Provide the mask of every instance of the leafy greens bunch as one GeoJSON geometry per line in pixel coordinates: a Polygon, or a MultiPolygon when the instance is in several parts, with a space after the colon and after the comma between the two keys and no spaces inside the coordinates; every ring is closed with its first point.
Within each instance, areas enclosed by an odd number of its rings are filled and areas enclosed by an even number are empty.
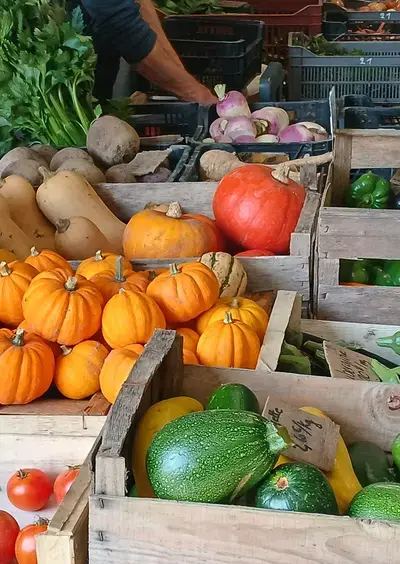
{"type": "Polygon", "coordinates": [[[83,15],[79,8],[73,11],[72,16],[68,18],[64,5],[50,0],[0,0],[0,153],[9,149],[16,137],[23,138],[24,144],[35,141],[56,146],[83,146],[86,142],[86,134],[91,122],[102,112],[99,106],[94,107],[92,96],[96,58],[91,38],[83,35],[84,26],[83,15]]]}

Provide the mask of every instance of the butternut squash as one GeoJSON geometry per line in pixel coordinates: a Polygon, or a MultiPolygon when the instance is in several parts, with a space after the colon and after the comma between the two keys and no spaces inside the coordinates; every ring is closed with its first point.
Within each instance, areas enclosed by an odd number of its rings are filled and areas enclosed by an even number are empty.
{"type": "Polygon", "coordinates": [[[4,249],[0,249],[0,262],[5,262],[9,263],[14,261],[18,259],[17,258],[14,253],[4,249]]]}
{"type": "Polygon", "coordinates": [[[53,175],[41,167],[40,171],[44,177],[44,181],[37,190],[36,197],[39,208],[50,221],[55,225],[60,218],[68,218],[79,216],[85,217],[94,223],[107,239],[116,249],[117,253],[122,254],[122,238],[125,226],[109,209],[97,194],[90,184],[77,173],[70,171],[61,171],[53,175]]]}
{"type": "Polygon", "coordinates": [[[58,253],[68,260],[84,260],[95,255],[100,248],[106,252],[116,252],[116,250],[94,223],[85,217],[78,216],[67,219],[61,219],[56,222],[55,248],[58,253]]]}
{"type": "Polygon", "coordinates": [[[55,245],[54,238],[55,232],[54,228],[47,220],[41,212],[36,203],[35,191],[32,186],[25,178],[16,175],[12,175],[7,177],[4,181],[0,181],[0,193],[7,201],[10,211],[11,218],[33,241],[36,248],[40,250],[46,249],[55,250],[55,245]]]}
{"type": "MultiPolygon", "coordinates": [[[[353,498],[362,488],[354,472],[346,445],[340,434],[337,449],[335,462],[333,468],[330,472],[324,472],[334,491],[340,514],[346,514],[349,506],[353,498]]],[[[328,417],[322,411],[317,408],[309,407],[302,408],[302,410],[317,416],[328,417]]],[[[284,456],[280,456],[277,465],[292,461],[284,456]]]]}
{"type": "Polygon", "coordinates": [[[18,260],[25,260],[30,253],[30,249],[35,245],[34,241],[20,229],[16,223],[11,219],[9,207],[6,199],[0,194],[0,248],[11,252],[16,256],[18,260]]]}

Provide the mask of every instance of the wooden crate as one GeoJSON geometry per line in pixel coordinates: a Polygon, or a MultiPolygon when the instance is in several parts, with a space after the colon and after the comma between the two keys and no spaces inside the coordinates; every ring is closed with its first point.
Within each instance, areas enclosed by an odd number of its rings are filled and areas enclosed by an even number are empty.
{"type": "Polygon", "coordinates": [[[340,259],[374,258],[381,259],[400,259],[400,213],[396,210],[383,210],[353,209],[340,207],[343,203],[344,194],[350,184],[350,169],[400,168],[400,131],[390,130],[343,130],[336,133],[335,152],[332,178],[332,182],[328,181],[323,197],[318,222],[315,269],[317,283],[316,290],[316,310],[318,318],[342,321],[355,321],[363,323],[398,323],[397,304],[400,297],[400,288],[392,287],[347,287],[339,284],[339,269],[340,259]]]}
{"type": "MultiPolygon", "coordinates": [[[[274,289],[284,289],[296,291],[303,296],[304,307],[309,307],[311,296],[310,280],[311,276],[310,258],[314,250],[315,235],[317,216],[321,197],[317,190],[317,176],[316,167],[309,168],[304,171],[302,179],[304,185],[312,187],[307,191],[306,199],[295,232],[291,235],[290,256],[280,256],[251,258],[245,257],[241,258],[250,280],[248,291],[255,292],[274,289]]],[[[197,183],[171,183],[153,184],[150,189],[146,188],[141,184],[103,184],[95,187],[98,194],[117,217],[124,222],[128,222],[132,215],[142,210],[150,201],[156,203],[167,203],[175,201],[179,201],[186,213],[201,213],[213,218],[212,203],[217,184],[212,182],[199,182],[197,183]]],[[[171,259],[148,262],[139,260],[132,261],[137,269],[143,269],[146,264],[153,267],[161,267],[169,264],[173,261],[184,262],[171,256],[171,259]]],[[[324,175],[319,175],[319,183],[324,181],[324,175]]]]}
{"type": "Polygon", "coordinates": [[[132,438],[137,424],[145,410],[154,402],[180,394],[191,396],[205,404],[212,392],[222,383],[241,382],[251,387],[262,405],[271,394],[297,406],[312,405],[323,410],[341,426],[341,432],[346,440],[369,440],[388,450],[399,429],[400,412],[389,408],[389,398],[399,393],[399,386],[271,373],[266,377],[265,372],[181,365],[181,340],[172,331],[158,331],[136,365],[124,386],[104,429],[102,443],[95,458],[94,492],[89,501],[89,564],[152,564],[179,563],[202,564],[206,562],[233,564],[275,563],[277,559],[286,564],[352,564],[366,562],[377,564],[397,564],[400,547],[400,524],[322,515],[290,513],[260,510],[246,507],[178,502],[164,500],[129,498],[126,493],[132,484],[131,467],[132,438]]]}
{"type": "Polygon", "coordinates": [[[53,479],[69,465],[78,465],[83,464],[98,437],[104,424],[110,405],[99,392],[89,400],[82,401],[42,398],[25,406],[0,406],[0,508],[8,511],[15,516],[21,527],[31,523],[37,518],[37,514],[50,519],[49,529],[45,536],[46,545],[39,541],[40,546],[45,546],[46,550],[41,550],[37,564],[83,564],[87,561],[87,541],[86,544],[86,560],[82,556],[78,540],[85,534],[87,539],[87,490],[84,505],[72,501],[74,492],[85,480],[89,485],[87,467],[87,463],[82,466],[79,476],[63,502],[58,508],[53,499],[43,511],[32,513],[19,511],[9,503],[6,493],[6,484],[11,475],[20,468],[41,468],[53,479]],[[68,548],[54,552],[49,550],[68,543],[68,548]],[[47,553],[48,549],[52,557],[48,560],[47,553]]]}

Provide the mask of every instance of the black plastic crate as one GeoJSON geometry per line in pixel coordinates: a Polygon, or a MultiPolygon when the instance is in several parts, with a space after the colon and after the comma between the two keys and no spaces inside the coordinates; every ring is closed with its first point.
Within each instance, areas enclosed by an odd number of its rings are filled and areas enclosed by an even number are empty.
{"type": "Polygon", "coordinates": [[[287,154],[291,160],[312,154],[312,144],[288,144],[265,144],[260,143],[256,144],[230,144],[204,143],[195,148],[189,162],[186,164],[184,173],[180,177],[179,182],[196,182],[200,180],[199,164],[201,156],[207,151],[216,149],[231,152],[235,152],[240,158],[240,155],[252,153],[287,154]]]}
{"type": "Polygon", "coordinates": [[[400,105],[394,106],[387,106],[375,105],[371,99],[365,96],[346,96],[342,99],[339,122],[341,128],[356,129],[395,129],[400,130],[400,105]]]}
{"type": "MultiPolygon", "coordinates": [[[[182,174],[185,170],[187,163],[189,162],[192,151],[191,147],[182,145],[174,145],[170,147],[171,151],[168,158],[170,164],[171,172],[172,170],[170,177],[168,178],[168,182],[175,182],[180,180],[182,174]]],[[[165,147],[155,146],[150,149],[157,150],[165,149],[165,147]]]]}
{"type": "MultiPolygon", "coordinates": [[[[264,23],[260,21],[244,20],[227,20],[204,16],[183,16],[179,17],[168,17],[165,21],[165,31],[168,38],[177,52],[186,69],[202,83],[211,88],[220,83],[226,84],[228,90],[242,90],[261,70],[264,29],[264,23]]],[[[145,80],[138,78],[139,89],[146,92],[158,91],[145,80]]]]}
{"type": "MultiPolygon", "coordinates": [[[[300,143],[260,143],[246,144],[246,147],[251,147],[250,151],[240,151],[243,152],[288,152],[292,155],[301,155],[305,154],[316,155],[323,154],[332,150],[331,123],[331,113],[328,99],[326,100],[320,100],[301,102],[287,102],[265,103],[261,102],[249,105],[252,112],[267,106],[279,107],[288,112],[290,119],[290,123],[296,123],[302,121],[314,122],[317,123],[326,129],[330,135],[330,139],[323,141],[300,143]]],[[[212,122],[217,119],[216,106],[212,104],[204,114],[205,119],[202,133],[199,138],[199,143],[209,136],[209,128],[212,122]]],[[[240,147],[244,144],[237,144],[236,147],[240,147]]]]}

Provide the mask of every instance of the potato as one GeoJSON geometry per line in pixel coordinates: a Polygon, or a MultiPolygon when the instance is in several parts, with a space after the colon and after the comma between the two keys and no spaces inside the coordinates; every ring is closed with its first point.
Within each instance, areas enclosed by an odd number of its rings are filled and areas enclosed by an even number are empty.
{"type": "Polygon", "coordinates": [[[140,147],[140,139],[134,128],[127,123],[114,116],[102,116],[94,121],[89,129],[87,137],[87,148],[94,161],[105,168],[109,168],[115,165],[130,162],[138,152],[140,147]]]}
{"type": "Polygon", "coordinates": [[[124,163],[122,164],[116,165],[108,169],[105,174],[106,181],[110,183],[135,183],[136,179],[131,169],[129,164],[124,163]]]}
{"type": "Polygon", "coordinates": [[[93,162],[92,159],[88,153],[82,149],[76,148],[64,148],[57,152],[51,161],[50,166],[50,171],[56,171],[66,160],[73,159],[84,159],[90,162],[93,162]]]}
{"type": "Polygon", "coordinates": [[[148,183],[158,183],[167,182],[171,174],[171,172],[168,168],[160,166],[155,172],[139,177],[139,182],[148,183]]]}
{"type": "Polygon", "coordinates": [[[1,175],[1,178],[6,178],[12,175],[16,175],[24,177],[32,186],[36,187],[40,185],[43,181],[43,177],[38,170],[41,165],[41,163],[35,160],[29,159],[21,159],[10,164],[4,169],[1,175]]]}
{"type": "Polygon", "coordinates": [[[32,145],[31,149],[47,162],[47,166],[49,166],[52,159],[58,151],[57,149],[49,145],[42,144],[32,145]]]}
{"type": "Polygon", "coordinates": [[[69,159],[63,162],[61,166],[57,170],[57,172],[62,171],[72,171],[80,174],[84,178],[91,184],[105,183],[106,179],[102,171],[94,165],[94,163],[90,162],[86,159],[78,158],[72,158],[74,159],[69,159]]]}
{"type": "Polygon", "coordinates": [[[2,176],[3,171],[11,164],[17,161],[22,160],[35,160],[39,162],[39,166],[47,166],[46,161],[36,152],[32,148],[24,147],[18,147],[13,149],[1,158],[0,163],[0,176],[2,176]]]}

